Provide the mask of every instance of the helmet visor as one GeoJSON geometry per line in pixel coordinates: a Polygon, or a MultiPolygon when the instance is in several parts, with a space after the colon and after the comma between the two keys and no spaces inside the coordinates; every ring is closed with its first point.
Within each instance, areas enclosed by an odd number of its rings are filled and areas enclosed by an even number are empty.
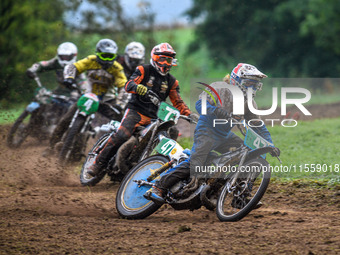
{"type": "Polygon", "coordinates": [[[143,59],[131,58],[130,57],[129,61],[132,66],[136,66],[140,65],[143,61],[143,59]]]}
{"type": "Polygon", "coordinates": [[[251,87],[254,89],[255,89],[259,88],[261,83],[257,80],[251,79],[242,79],[241,85],[248,88],[251,87]]]}
{"type": "Polygon", "coordinates": [[[59,59],[65,61],[69,61],[73,59],[74,55],[75,54],[70,54],[72,55],[58,55],[59,59]]]}
{"type": "Polygon", "coordinates": [[[112,61],[116,58],[117,54],[109,53],[101,52],[97,52],[97,55],[101,60],[106,61],[112,61]]]}

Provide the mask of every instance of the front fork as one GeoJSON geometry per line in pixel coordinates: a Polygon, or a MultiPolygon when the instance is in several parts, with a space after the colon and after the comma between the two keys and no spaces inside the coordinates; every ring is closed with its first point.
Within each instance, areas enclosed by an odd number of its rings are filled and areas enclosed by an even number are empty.
{"type": "Polygon", "coordinates": [[[145,185],[152,186],[155,184],[150,182],[152,181],[156,178],[161,174],[171,167],[175,161],[173,158],[172,160],[166,163],[162,166],[157,169],[154,170],[154,173],[149,176],[148,176],[146,181],[144,180],[134,180],[132,181],[136,182],[139,187],[145,185]]]}
{"type": "Polygon", "coordinates": [[[229,193],[233,192],[236,188],[235,184],[239,177],[241,173],[241,169],[243,165],[247,155],[248,151],[245,147],[241,153],[241,157],[237,170],[235,174],[232,178],[231,182],[228,182],[227,184],[227,188],[229,193]]]}

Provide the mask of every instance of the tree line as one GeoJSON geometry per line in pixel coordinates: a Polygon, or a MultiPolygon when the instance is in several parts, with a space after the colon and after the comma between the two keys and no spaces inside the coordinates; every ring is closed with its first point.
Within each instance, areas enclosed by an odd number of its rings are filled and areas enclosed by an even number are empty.
{"type": "MultiPolygon", "coordinates": [[[[337,77],[340,70],[340,3],[336,0],[252,0],[248,1],[230,0],[226,1],[214,0],[193,0],[193,5],[185,14],[195,23],[196,38],[188,49],[187,55],[203,46],[208,49],[210,59],[201,59],[202,62],[215,63],[208,68],[224,66],[229,71],[237,62],[245,62],[253,64],[264,70],[272,77],[337,77]]],[[[77,44],[81,57],[94,53],[96,42],[103,37],[114,38],[120,48],[121,52],[129,41],[136,40],[135,34],[140,30],[138,38],[145,46],[148,53],[155,44],[154,34],[156,27],[154,13],[147,12],[150,2],[140,1],[139,7],[141,11],[138,17],[133,18],[124,16],[120,0],[92,0],[87,2],[94,8],[84,10],[80,9],[82,1],[72,0],[68,1],[64,0],[45,1],[41,0],[2,0],[0,4],[0,106],[5,107],[11,104],[29,100],[35,84],[25,76],[25,70],[35,62],[52,58],[56,53],[57,46],[62,42],[71,41],[77,44]],[[66,18],[81,12],[81,18],[72,22],[66,18]]],[[[185,66],[185,59],[181,59],[182,66],[185,66]]]]}

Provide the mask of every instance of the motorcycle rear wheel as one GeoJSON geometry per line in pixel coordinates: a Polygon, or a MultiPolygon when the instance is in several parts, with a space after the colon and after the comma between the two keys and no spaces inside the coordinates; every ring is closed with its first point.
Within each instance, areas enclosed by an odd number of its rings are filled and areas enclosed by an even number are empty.
{"type": "Polygon", "coordinates": [[[244,217],[256,206],[263,196],[269,184],[271,173],[269,168],[269,164],[264,158],[258,158],[247,161],[244,165],[244,170],[236,181],[233,187],[230,187],[230,183],[233,178],[228,179],[222,189],[217,201],[216,214],[220,221],[239,221],[244,217]]]}
{"type": "Polygon", "coordinates": [[[151,174],[152,170],[156,169],[160,167],[170,161],[167,157],[160,155],[155,155],[157,156],[152,156],[142,161],[129,171],[122,181],[117,193],[116,198],[116,208],[121,217],[128,219],[142,219],[147,217],[157,211],[161,206],[156,204],[153,202],[144,198],[142,195],[152,187],[145,185],[139,187],[137,183],[133,180],[146,180],[151,174]]]}

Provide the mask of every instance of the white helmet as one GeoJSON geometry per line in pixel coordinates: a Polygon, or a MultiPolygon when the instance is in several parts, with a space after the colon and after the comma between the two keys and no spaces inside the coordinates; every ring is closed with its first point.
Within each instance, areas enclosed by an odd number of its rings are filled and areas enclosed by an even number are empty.
{"type": "Polygon", "coordinates": [[[125,51],[124,58],[126,65],[131,69],[129,70],[134,70],[137,66],[142,64],[144,63],[145,55],[145,48],[141,43],[137,42],[131,42],[126,46],[125,51]]]}
{"type": "Polygon", "coordinates": [[[61,44],[60,44],[57,50],[57,57],[59,64],[63,67],[65,67],[67,65],[75,62],[77,58],[77,55],[78,51],[76,45],[70,42],[65,42],[61,44]]]}
{"type": "Polygon", "coordinates": [[[258,70],[255,66],[248,64],[242,63],[240,63],[232,70],[230,78],[230,84],[233,85],[238,86],[243,92],[246,97],[247,93],[247,89],[252,89],[253,93],[253,96],[255,96],[257,90],[261,90],[262,88],[262,83],[260,82],[262,79],[267,77],[268,76],[264,74],[258,70]]]}

